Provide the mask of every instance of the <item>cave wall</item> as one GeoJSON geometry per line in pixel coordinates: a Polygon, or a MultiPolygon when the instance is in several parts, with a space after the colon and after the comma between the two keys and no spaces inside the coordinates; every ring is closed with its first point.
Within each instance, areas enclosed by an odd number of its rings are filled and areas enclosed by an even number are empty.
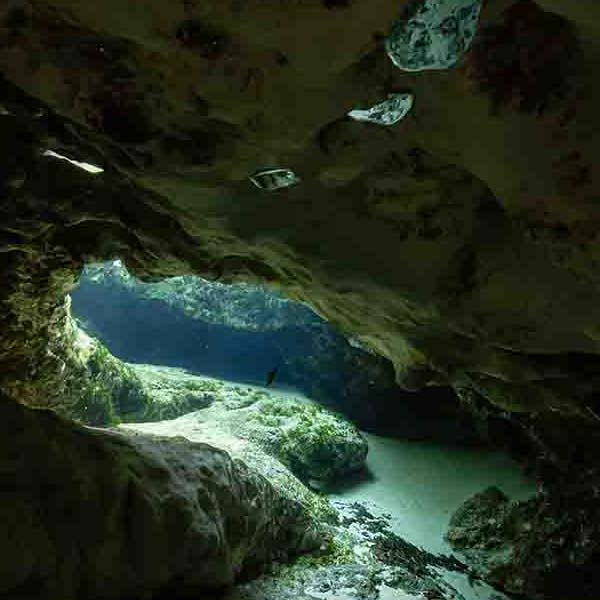
{"type": "MultiPolygon", "coordinates": [[[[62,364],[51,344],[60,344],[65,298],[85,262],[121,257],[131,271],[145,278],[190,273],[226,280],[258,279],[310,304],[323,316],[393,362],[399,383],[410,390],[441,382],[474,395],[489,409],[524,427],[551,469],[544,479],[564,481],[570,491],[568,512],[587,514],[588,502],[597,502],[595,466],[600,454],[594,435],[584,445],[576,432],[597,431],[599,416],[600,286],[598,127],[600,40],[600,5],[590,0],[490,0],[483,4],[477,38],[459,63],[449,70],[402,72],[386,57],[383,40],[407,3],[385,0],[357,0],[339,5],[311,0],[284,3],[144,0],[134,4],[111,0],[83,4],[76,0],[9,0],[0,6],[0,386],[12,398],[33,405],[51,405],[60,398],[62,364]],[[415,95],[414,109],[397,126],[384,128],[348,120],[345,113],[405,90],[415,95]],[[302,184],[273,194],[254,188],[246,177],[257,169],[275,164],[291,168],[302,177],[302,184]],[[95,176],[42,153],[46,148],[105,169],[95,176]]],[[[570,565],[587,559],[576,540],[568,540],[561,560],[570,565]]]]}

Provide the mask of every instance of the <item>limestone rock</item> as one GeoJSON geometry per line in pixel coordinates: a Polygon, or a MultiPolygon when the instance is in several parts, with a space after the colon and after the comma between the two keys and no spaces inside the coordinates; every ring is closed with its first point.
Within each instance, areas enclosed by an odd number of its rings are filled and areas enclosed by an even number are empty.
{"type": "Polygon", "coordinates": [[[193,391],[210,395],[211,401],[208,407],[183,416],[173,421],[131,426],[142,431],[149,431],[163,435],[175,431],[191,439],[213,439],[216,431],[223,437],[233,436],[260,448],[280,461],[302,481],[318,487],[363,469],[368,449],[367,443],[356,427],[341,417],[319,406],[289,395],[284,395],[255,388],[212,380],[192,375],[183,370],[145,365],[134,367],[152,401],[150,412],[167,415],[180,403],[179,396],[193,391]]]}
{"type": "Polygon", "coordinates": [[[2,433],[0,463],[6,481],[2,488],[0,506],[1,537],[0,598],[93,598],[115,600],[125,597],[149,597],[157,593],[181,597],[230,586],[241,575],[254,573],[263,565],[312,548],[320,542],[310,518],[300,505],[276,492],[266,480],[219,449],[181,439],[166,439],[89,429],[68,423],[50,412],[26,409],[3,396],[0,403],[2,433]]]}
{"type": "Polygon", "coordinates": [[[595,495],[586,491],[584,486],[574,486],[572,482],[562,481],[562,502],[557,494],[540,493],[528,501],[512,502],[497,488],[489,488],[466,501],[452,516],[446,537],[450,544],[473,569],[488,582],[510,592],[537,599],[573,597],[591,600],[597,596],[598,582],[597,565],[598,553],[597,546],[599,506],[595,495]]]}
{"type": "MultiPolygon", "coordinates": [[[[600,340],[600,257],[598,203],[600,184],[598,127],[600,96],[598,83],[600,4],[593,0],[489,0],[480,11],[480,41],[464,57],[464,68],[413,73],[400,70],[385,56],[383,41],[399,10],[396,1],[356,0],[332,10],[318,0],[284,3],[207,1],[203,2],[39,0],[34,3],[16,1],[0,3],[0,242],[0,388],[22,402],[42,405],[61,389],[61,360],[47,348],[64,318],[63,302],[84,263],[121,257],[135,274],[148,278],[194,273],[225,280],[252,279],[275,284],[394,362],[399,381],[409,389],[439,383],[473,389],[492,406],[497,400],[510,417],[560,418],[556,436],[563,440],[544,479],[551,482],[562,457],[588,455],[597,461],[600,445],[582,446],[582,431],[597,430],[600,340]],[[388,93],[408,88],[419,100],[402,128],[364,127],[344,117],[355,106],[371,106],[388,93]],[[253,187],[246,177],[266,164],[283,164],[303,175],[303,185],[268,195],[253,187]],[[95,176],[68,162],[41,155],[46,149],[105,169],[95,176]]],[[[537,545],[560,559],[565,581],[577,582],[568,554],[589,565],[594,545],[585,534],[590,527],[561,530],[552,544],[537,545]]],[[[574,503],[573,525],[596,521],[593,502],[574,503]]],[[[593,499],[598,478],[586,473],[578,483],[593,499]]],[[[555,504],[569,506],[563,490],[552,489],[555,504]]],[[[547,443],[553,432],[540,426],[538,438],[547,443]]]]}
{"type": "Polygon", "coordinates": [[[84,424],[96,426],[105,426],[115,424],[119,419],[132,420],[144,418],[149,408],[151,401],[135,371],[110,353],[103,343],[85,333],[73,319],[66,320],[60,351],[52,344],[63,363],[62,376],[63,383],[60,399],[54,407],[57,411],[84,424]]]}
{"type": "MultiPolygon", "coordinates": [[[[313,486],[327,485],[364,468],[368,448],[366,440],[352,424],[318,406],[274,395],[273,397],[261,399],[247,407],[231,407],[228,415],[222,415],[227,426],[237,435],[251,440],[275,456],[291,469],[293,473],[303,481],[313,486]]],[[[220,422],[222,417],[214,416],[215,421],[220,422]]]]}
{"type": "Polygon", "coordinates": [[[185,414],[209,407],[218,399],[225,385],[219,381],[193,375],[182,369],[140,364],[130,364],[129,366],[139,379],[146,395],[149,399],[148,407],[140,418],[126,419],[124,421],[133,421],[150,422],[174,419],[185,414]]]}

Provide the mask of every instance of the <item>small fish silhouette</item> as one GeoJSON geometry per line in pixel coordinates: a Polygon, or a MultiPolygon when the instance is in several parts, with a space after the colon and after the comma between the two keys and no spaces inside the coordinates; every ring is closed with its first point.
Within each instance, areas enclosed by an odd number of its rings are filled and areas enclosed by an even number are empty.
{"type": "Polygon", "coordinates": [[[276,367],[268,373],[266,385],[268,387],[272,385],[273,384],[278,371],[278,367],[276,367]]]}

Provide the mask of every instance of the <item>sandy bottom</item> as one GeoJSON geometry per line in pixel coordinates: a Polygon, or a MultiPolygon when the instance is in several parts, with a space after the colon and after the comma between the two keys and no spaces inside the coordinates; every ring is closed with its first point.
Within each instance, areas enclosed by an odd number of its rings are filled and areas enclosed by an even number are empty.
{"type": "Polygon", "coordinates": [[[348,500],[358,500],[373,503],[392,516],[395,531],[411,542],[431,552],[438,553],[451,551],[443,537],[453,512],[469,497],[491,485],[495,485],[501,489],[512,499],[525,499],[535,492],[535,484],[522,475],[518,464],[502,453],[477,449],[440,445],[429,442],[411,442],[365,434],[369,444],[368,466],[370,478],[355,483],[333,493],[331,497],[348,500]]]}

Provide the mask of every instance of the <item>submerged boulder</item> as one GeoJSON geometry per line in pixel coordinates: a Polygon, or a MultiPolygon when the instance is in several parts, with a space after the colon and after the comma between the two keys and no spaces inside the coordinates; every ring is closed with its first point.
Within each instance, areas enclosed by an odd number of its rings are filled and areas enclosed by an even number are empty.
{"type": "Polygon", "coordinates": [[[167,435],[175,431],[180,435],[197,439],[211,439],[219,432],[216,444],[220,446],[218,440],[230,436],[256,446],[280,461],[302,481],[318,487],[363,468],[368,450],[367,442],[356,427],[342,417],[298,396],[284,395],[254,387],[249,387],[196,376],[179,369],[146,365],[131,365],[142,381],[145,389],[151,398],[150,415],[173,415],[187,406],[186,399],[192,393],[204,398],[209,406],[175,420],[152,424],[141,424],[141,430],[167,435]]]}
{"type": "MultiPolygon", "coordinates": [[[[446,538],[455,550],[462,552],[479,572],[483,572],[488,576],[506,566],[513,556],[514,549],[513,543],[517,535],[517,527],[512,527],[512,535],[508,535],[509,531],[509,523],[516,525],[517,520],[512,510],[513,506],[508,497],[497,487],[490,487],[464,502],[452,516],[446,538]]],[[[527,530],[531,525],[526,521],[522,521],[520,527],[527,530]]]]}
{"type": "Polygon", "coordinates": [[[170,439],[85,428],[66,421],[51,412],[28,409],[2,396],[0,403],[0,468],[5,482],[0,493],[0,556],[0,599],[95,598],[99,599],[149,598],[158,593],[180,598],[206,590],[227,587],[243,575],[253,574],[264,565],[316,547],[321,542],[312,521],[301,504],[283,496],[261,476],[225,452],[205,444],[193,443],[181,438],[170,439]]]}
{"type": "Polygon", "coordinates": [[[575,598],[589,600],[596,599],[599,580],[597,567],[600,556],[597,545],[600,519],[600,508],[596,496],[583,488],[574,488],[563,482],[562,499],[556,494],[551,495],[543,491],[527,501],[511,502],[499,489],[492,487],[468,499],[452,516],[446,537],[451,545],[479,575],[492,584],[510,592],[541,600],[548,598],[575,598]]]}
{"type": "Polygon", "coordinates": [[[241,408],[230,414],[229,425],[236,434],[254,441],[276,456],[285,464],[303,481],[314,487],[327,484],[364,468],[368,450],[368,444],[356,427],[344,419],[316,405],[275,396],[260,400],[249,407],[241,408]]]}

